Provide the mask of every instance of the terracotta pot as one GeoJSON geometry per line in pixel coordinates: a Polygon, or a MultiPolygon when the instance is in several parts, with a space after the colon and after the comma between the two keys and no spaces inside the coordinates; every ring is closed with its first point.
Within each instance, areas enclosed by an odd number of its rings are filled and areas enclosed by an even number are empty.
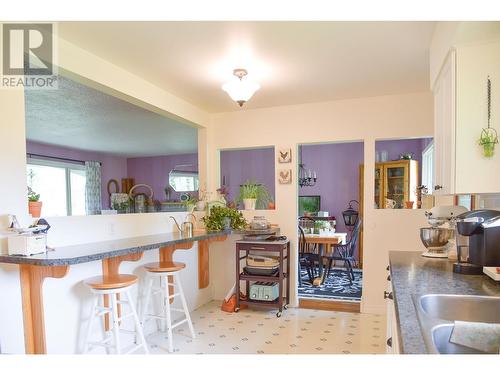
{"type": "Polygon", "coordinates": [[[413,201],[406,201],[405,203],[405,207],[408,209],[413,209],[414,203],[413,201]]]}
{"type": "Polygon", "coordinates": [[[275,204],[274,202],[270,202],[268,205],[268,208],[272,210],[276,209],[275,208],[275,204]]]}
{"type": "Polygon", "coordinates": [[[32,217],[37,218],[41,216],[42,202],[38,201],[39,202],[33,202],[29,201],[29,212],[32,217]]]}

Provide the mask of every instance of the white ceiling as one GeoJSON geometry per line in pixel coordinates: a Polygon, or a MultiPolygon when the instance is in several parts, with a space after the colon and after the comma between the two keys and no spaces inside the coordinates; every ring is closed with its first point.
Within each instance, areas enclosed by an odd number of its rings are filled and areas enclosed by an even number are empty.
{"type": "Polygon", "coordinates": [[[25,90],[26,134],[27,140],[84,150],[102,152],[126,156],[153,156],[189,153],[197,151],[197,129],[159,115],[66,78],[59,76],[57,90],[25,90]]]}
{"type": "Polygon", "coordinates": [[[261,84],[261,88],[244,108],[255,108],[350,98],[424,91],[429,89],[428,55],[435,22],[343,22],[63,22],[58,26],[61,37],[137,75],[209,112],[235,111],[240,109],[219,87],[231,77],[232,69],[241,67],[249,69],[249,76],[261,84]]]}

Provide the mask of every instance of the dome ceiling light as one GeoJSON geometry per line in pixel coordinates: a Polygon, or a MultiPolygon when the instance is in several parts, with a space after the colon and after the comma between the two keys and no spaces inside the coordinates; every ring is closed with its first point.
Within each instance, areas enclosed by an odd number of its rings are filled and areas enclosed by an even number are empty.
{"type": "Polygon", "coordinates": [[[226,83],[221,88],[230,96],[232,100],[238,103],[241,108],[244,103],[248,101],[261,86],[257,83],[252,81],[247,78],[245,78],[248,74],[247,70],[243,69],[234,69],[233,73],[236,78],[226,83]]]}

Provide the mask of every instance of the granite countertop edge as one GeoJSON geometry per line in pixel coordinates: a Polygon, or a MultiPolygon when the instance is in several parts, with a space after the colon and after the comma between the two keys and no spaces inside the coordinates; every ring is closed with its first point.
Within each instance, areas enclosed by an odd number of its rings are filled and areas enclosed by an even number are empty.
{"type": "Polygon", "coordinates": [[[428,354],[429,352],[425,344],[415,305],[413,301],[414,296],[429,294],[487,295],[500,297],[500,283],[496,282],[485,275],[464,275],[453,273],[452,268],[453,262],[447,259],[425,258],[421,256],[421,252],[391,251],[389,257],[391,279],[396,315],[400,351],[404,354],[428,354]]]}
{"type": "MultiPolygon", "coordinates": [[[[122,248],[113,250],[105,250],[91,254],[85,254],[67,257],[62,256],[58,258],[42,258],[41,255],[28,256],[14,255],[0,255],[0,263],[15,264],[21,264],[41,266],[59,266],[72,265],[96,261],[108,258],[143,252],[144,251],[154,250],[165,246],[198,241],[233,234],[233,231],[207,232],[190,237],[171,239],[163,241],[158,241],[132,246],[126,246],[122,248]]],[[[137,236],[139,237],[121,238],[116,240],[112,240],[94,243],[90,243],[76,246],[93,246],[98,247],[104,244],[109,245],[115,242],[123,241],[128,239],[136,241],[143,237],[146,238],[151,236],[137,236]]],[[[55,249],[62,252],[72,246],[62,246],[55,249]]],[[[48,250],[47,255],[53,251],[48,250]]]]}

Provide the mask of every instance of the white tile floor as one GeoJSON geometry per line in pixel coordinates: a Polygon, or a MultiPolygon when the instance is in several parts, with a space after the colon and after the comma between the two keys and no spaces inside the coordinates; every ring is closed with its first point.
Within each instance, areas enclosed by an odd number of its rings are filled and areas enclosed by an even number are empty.
{"type": "MultiPolygon", "coordinates": [[[[195,340],[191,339],[187,325],[183,325],[174,330],[174,349],[177,354],[315,354],[371,354],[385,353],[385,316],[375,315],[291,308],[284,311],[281,318],[275,318],[276,311],[265,309],[246,309],[236,313],[225,313],[220,310],[220,301],[213,301],[192,312],[192,318],[197,336],[195,340]]],[[[167,342],[162,332],[154,332],[147,337],[153,354],[167,354],[167,342]]],[[[150,333],[155,328],[151,325],[146,333],[150,333]]]]}

